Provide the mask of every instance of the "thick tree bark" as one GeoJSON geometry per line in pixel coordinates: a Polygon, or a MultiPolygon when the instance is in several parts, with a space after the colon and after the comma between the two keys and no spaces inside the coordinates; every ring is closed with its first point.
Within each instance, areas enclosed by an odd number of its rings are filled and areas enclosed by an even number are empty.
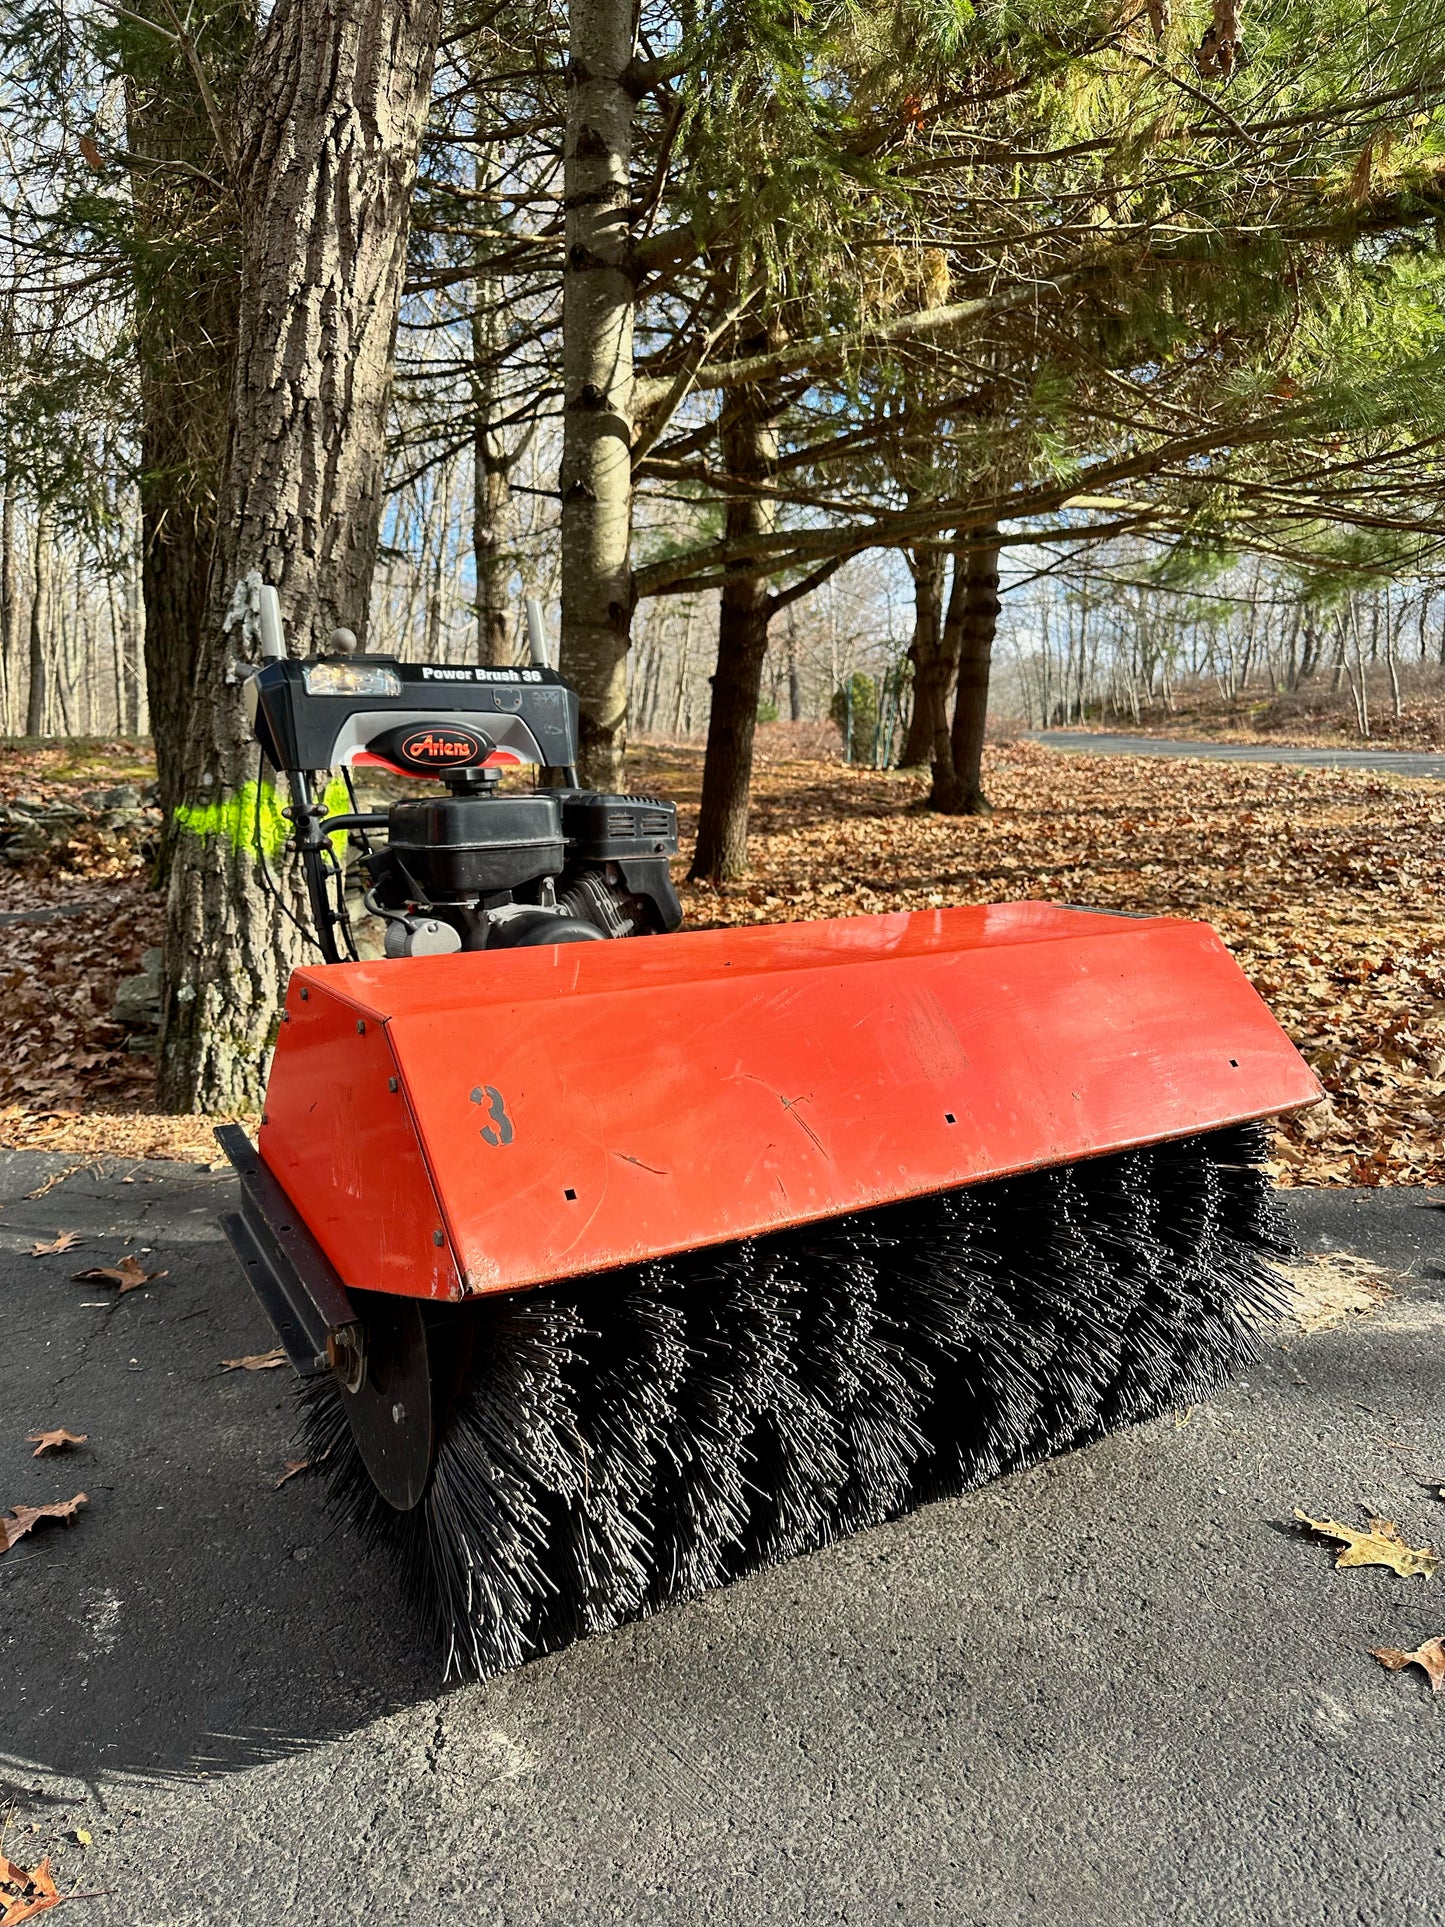
{"type": "MultiPolygon", "coordinates": [[[[157,793],[163,814],[162,876],[168,869],[177,810],[183,794],[184,745],[195,683],[197,652],[207,613],[207,587],[214,534],[215,500],[195,499],[190,477],[167,470],[163,461],[152,468],[146,458],[157,455],[166,429],[143,400],[142,456],[147,468],[141,484],[142,534],[142,593],[145,609],[144,657],[151,728],[156,750],[157,793]]],[[[224,450],[224,434],[217,445],[224,450]]]]}
{"type": "Polygon", "coordinates": [[[954,587],[950,600],[949,625],[956,624],[958,674],[954,716],[945,754],[935,757],[930,807],[949,814],[986,814],[992,809],[982,789],[981,764],[986,722],[992,647],[1000,611],[997,529],[973,530],[969,549],[956,557],[954,587]]]}
{"type": "Polygon", "coordinates": [[[630,561],[632,495],[634,270],[631,258],[630,183],[634,99],[626,80],[633,52],[634,10],[630,0],[574,0],[571,7],[564,170],[566,249],[563,282],[564,443],[561,467],[561,670],[578,692],[581,712],[579,768],[583,781],[608,791],[621,788],[627,710],[626,661],[635,596],[630,561]]]}
{"type": "Polygon", "coordinates": [[[25,729],[26,736],[38,736],[44,733],[47,716],[47,674],[46,641],[51,622],[53,563],[50,506],[42,502],[37,511],[34,540],[34,559],[28,642],[28,686],[25,729]]]}
{"type": "MultiPolygon", "coordinates": [[[[720,600],[718,651],[712,691],[698,833],[690,874],[694,880],[731,881],[745,874],[752,759],[769,625],[774,606],[766,577],[738,563],[727,568],[720,600]]],[[[729,402],[721,423],[722,450],[728,478],[753,483],[768,479],[777,455],[776,435],[760,391],[747,388],[729,402]]],[[[751,493],[733,493],[728,504],[726,526],[729,539],[768,534],[777,520],[775,503],[751,493]]]]}
{"type": "Polygon", "coordinates": [[[161,1050],[160,1101],[173,1108],[219,1111],[257,1106],[294,941],[262,888],[256,844],[275,841],[275,800],[255,788],[258,763],[241,704],[242,670],[257,657],[256,592],[265,581],[278,587],[293,650],[313,654],[340,625],[364,639],[382,504],[385,428],[411,196],[440,19],[440,0],[278,0],[240,89],[241,297],[227,473],[198,662],[167,911],[167,977],[161,1050]]]}
{"type": "MultiPolygon", "coordinates": [[[[160,874],[166,872],[182,790],[184,746],[202,631],[227,438],[240,270],[234,247],[235,209],[214,127],[186,56],[134,21],[118,28],[125,51],[127,142],[136,160],[132,191],[137,240],[132,267],[140,401],[141,590],[145,606],[145,675],[163,826],[160,874]]],[[[224,111],[229,108],[254,34],[254,0],[202,0],[187,13],[191,31],[203,37],[210,84],[224,111]]],[[[172,17],[152,0],[140,0],[133,12],[150,14],[169,31],[172,17]]]]}
{"type": "Polygon", "coordinates": [[[940,548],[908,555],[915,588],[915,617],[913,638],[909,653],[913,666],[913,706],[901,760],[903,768],[926,767],[935,757],[939,740],[947,735],[947,705],[957,655],[947,652],[943,608],[947,553],[940,548]]]}

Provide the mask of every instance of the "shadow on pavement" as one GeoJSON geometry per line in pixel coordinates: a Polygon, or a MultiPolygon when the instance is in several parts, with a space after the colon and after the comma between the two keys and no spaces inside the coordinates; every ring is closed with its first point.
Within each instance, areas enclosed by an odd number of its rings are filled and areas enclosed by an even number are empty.
{"type": "Polygon", "coordinates": [[[47,1503],[84,1489],[90,1501],[73,1526],[41,1526],[0,1560],[0,1669],[7,1681],[0,1766],[21,1783],[28,1764],[89,1780],[99,1774],[223,1772],[306,1747],[441,1690],[439,1655],[399,1599],[387,1564],[327,1522],[320,1479],[304,1473],[275,1489],[294,1450],[293,1381],[289,1371],[222,1371],[220,1360],[270,1350],[274,1338],[215,1225],[231,1183],[204,1170],[155,1164],[82,1169],[37,1199],[24,1197],[65,1162],[11,1153],[0,1165],[0,1270],[5,1306],[6,1420],[0,1440],[0,1506],[47,1503]],[[113,1264],[128,1249],[165,1277],[118,1299],[110,1287],[73,1281],[83,1266],[113,1264]],[[58,1425],[89,1436],[85,1449],[34,1459],[24,1435],[58,1425]],[[66,1229],[83,1240],[63,1255],[28,1255],[66,1229]]]}

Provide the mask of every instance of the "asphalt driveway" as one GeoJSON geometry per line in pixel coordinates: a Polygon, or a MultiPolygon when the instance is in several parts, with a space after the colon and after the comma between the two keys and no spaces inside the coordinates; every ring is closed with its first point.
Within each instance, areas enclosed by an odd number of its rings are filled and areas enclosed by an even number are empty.
{"type": "Polygon", "coordinates": [[[29,1198],[65,1161],[17,1153],[0,1160],[0,1504],[90,1496],[75,1526],[41,1528],[0,1559],[0,1810],[13,1805],[4,1850],[26,1864],[53,1852],[64,1885],[95,1896],[66,1905],[67,1927],[343,1922],[724,1924],[936,1921],[948,1927],[1316,1927],[1432,1923],[1445,1911],[1445,1710],[1416,1671],[1390,1676],[1365,1651],[1445,1632],[1445,1583],[1333,1568],[1330,1552],[1293,1529],[1292,1507],[1354,1520],[1365,1504],[1397,1520],[1413,1544],[1445,1542],[1445,1505],[1428,1482],[1445,1474],[1445,1192],[1298,1192],[1292,1202],[1307,1245],[1369,1254],[1393,1274],[1396,1294],[1376,1315],[1280,1344],[1215,1404],[1148,1425],[485,1684],[442,1689],[433,1650],[399,1604],[387,1565],[329,1523],[310,1475],[276,1486],[292,1446],[286,1374],[219,1370],[219,1360],[269,1348],[270,1333],[213,1225],[229,1180],[181,1165],[83,1169],[29,1198]],[[69,1274],[128,1250],[166,1276],[120,1299],[69,1274]],[[90,1436],[82,1452],[33,1460],[24,1435],[57,1424],[90,1436]],[[28,1255],[65,1229],[85,1240],[63,1254],[28,1255]]]}
{"type": "Polygon", "coordinates": [[[1124,733],[1053,730],[1032,733],[1029,739],[1063,751],[1100,755],[1132,755],[1180,757],[1360,770],[1418,778],[1445,779],[1445,754],[1374,749],[1339,749],[1264,743],[1237,743],[1158,738],[1124,733]]]}

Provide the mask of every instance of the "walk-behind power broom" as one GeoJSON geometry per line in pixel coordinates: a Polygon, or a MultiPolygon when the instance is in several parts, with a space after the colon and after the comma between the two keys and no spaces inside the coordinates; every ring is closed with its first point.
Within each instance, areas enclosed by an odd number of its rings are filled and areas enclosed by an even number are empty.
{"type": "Polygon", "coordinates": [[[678,933],[675,809],[650,797],[590,794],[575,785],[576,697],[549,667],[459,669],[341,656],[265,662],[248,684],[263,754],[291,782],[293,827],[324,965],[296,970],[287,991],[256,1150],[234,1126],[220,1133],[243,1192],[227,1231],[305,1385],[308,1450],[361,1530],[397,1546],[406,1575],[439,1623],[450,1667],[487,1674],[1184,1402],[1207,1396],[1245,1355],[1276,1294],[1267,1260],[1287,1247],[1262,1168],[1266,1118],[1313,1102],[1317,1083],[1208,926],[1025,903],[678,933]],[[317,792],[323,771],[365,764],[441,781],[432,796],[328,816],[317,792]],[[385,956],[356,961],[354,890],[385,927],[385,956]],[[502,787],[501,772],[531,764],[537,788],[502,787]]]}

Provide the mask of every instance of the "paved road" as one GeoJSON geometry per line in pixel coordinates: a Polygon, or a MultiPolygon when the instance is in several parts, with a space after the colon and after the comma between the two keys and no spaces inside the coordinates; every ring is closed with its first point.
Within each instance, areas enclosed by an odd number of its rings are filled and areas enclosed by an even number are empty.
{"type": "Polygon", "coordinates": [[[1296,1194],[1306,1240],[1373,1254],[1401,1275],[1385,1313],[1280,1347],[1214,1405],[1118,1437],[484,1685],[441,1691],[427,1641],[404,1615],[385,1564],[328,1524],[306,1476],[273,1489],[291,1438],[283,1374],[217,1373],[219,1359],[268,1347],[271,1337],[212,1227],[227,1182],[181,1166],[113,1166],[25,1199],[56,1158],[0,1158],[0,1329],[4,1335],[0,1499],[39,1502],[86,1488],[92,1504],[73,1528],[38,1533],[0,1560],[0,1807],[16,1802],[5,1849],[23,1861],[54,1850],[66,1883],[101,1893],[66,1909],[67,1927],[346,1922],[764,1927],[895,1921],[957,1927],[1426,1927],[1445,1912],[1445,1710],[1416,1675],[1387,1676],[1363,1649],[1445,1632],[1445,1584],[1333,1569],[1328,1551],[1291,1530],[1291,1507],[1348,1518],[1364,1502],[1398,1520],[1415,1543],[1445,1540],[1445,1509],[1420,1480],[1445,1473],[1445,1192],[1296,1194]],[[117,1302],[69,1273],[119,1254],[126,1229],[164,1279],[117,1302]],[[22,1435],[56,1423],[91,1435],[86,1457],[32,1460],[22,1435]],[[75,1252],[31,1258],[31,1241],[65,1228],[86,1234],[75,1252]]]}
{"type": "Polygon", "coordinates": [[[1061,750],[1089,753],[1181,757],[1387,772],[1406,777],[1445,779],[1445,755],[1403,751],[1333,749],[1271,744],[1227,743],[1079,731],[1051,730],[1031,733],[1029,739],[1061,750]]]}

